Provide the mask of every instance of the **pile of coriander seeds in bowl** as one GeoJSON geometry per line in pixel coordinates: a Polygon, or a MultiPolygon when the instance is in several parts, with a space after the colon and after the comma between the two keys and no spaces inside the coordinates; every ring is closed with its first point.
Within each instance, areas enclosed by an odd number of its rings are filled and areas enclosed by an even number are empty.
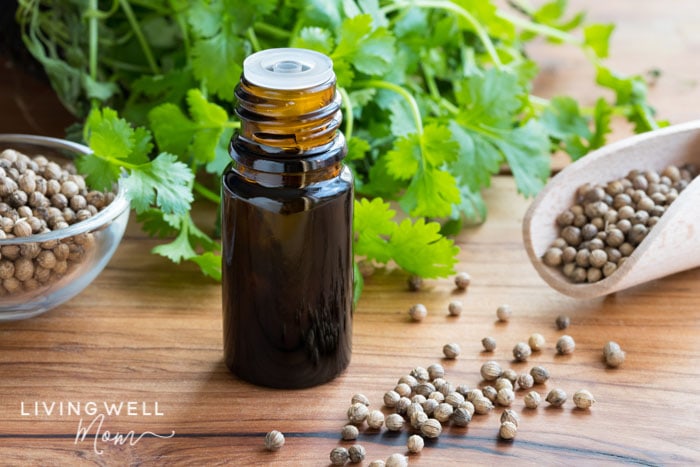
{"type": "Polygon", "coordinates": [[[67,300],[84,288],[99,272],[112,254],[122,235],[128,218],[129,204],[119,190],[105,191],[91,190],[86,184],[84,177],[78,174],[72,161],[63,157],[62,149],[85,148],[75,153],[84,153],[88,148],[65,141],[49,138],[25,136],[26,142],[15,140],[22,135],[0,135],[0,319],[18,319],[36,315],[67,300]],[[3,141],[6,136],[11,142],[3,141]]]}
{"type": "Polygon", "coordinates": [[[558,268],[572,283],[595,283],[613,274],[619,268],[641,243],[671,205],[698,174],[698,168],[691,164],[680,166],[669,166],[659,172],[650,170],[632,170],[624,177],[601,184],[587,183],[577,189],[573,205],[558,215],[555,221],[559,230],[558,236],[544,253],[542,260],[548,266],[558,268]]]}

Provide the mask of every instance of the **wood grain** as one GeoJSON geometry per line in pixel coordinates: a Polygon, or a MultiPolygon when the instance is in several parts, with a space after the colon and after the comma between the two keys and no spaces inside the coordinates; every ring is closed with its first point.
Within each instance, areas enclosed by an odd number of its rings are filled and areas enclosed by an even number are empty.
{"type": "MultiPolygon", "coordinates": [[[[414,367],[441,361],[451,382],[479,387],[479,366],[491,358],[520,372],[538,364],[548,367],[553,379],[536,390],[541,394],[557,386],[570,394],[587,387],[598,400],[589,412],[574,409],[570,400],[560,409],[524,410],[520,390],[512,407],[523,417],[514,442],[497,440],[499,410],[474,418],[467,428],[449,428],[409,463],[418,466],[484,464],[555,465],[692,465],[700,462],[696,432],[700,415],[700,269],[693,269],[603,298],[576,301],[549,288],[533,270],[522,243],[521,224],[529,202],[518,196],[511,178],[498,176],[485,196],[490,209],[488,222],[460,234],[460,270],[469,271],[474,280],[467,293],[456,293],[450,278],[429,281],[421,292],[408,292],[405,276],[395,271],[378,271],[366,281],[365,292],[355,313],[353,362],[343,376],[324,386],[294,392],[253,387],[232,377],[222,362],[221,293],[219,284],[203,278],[190,265],[176,267],[148,252],[158,243],[144,236],[133,222],[109,266],[91,286],[67,304],[32,320],[0,324],[0,464],[20,465],[327,465],[330,449],[343,444],[339,435],[352,394],[362,392],[379,408],[383,393],[414,367]],[[170,440],[147,435],[134,445],[95,441],[94,431],[76,443],[77,427],[95,419],[89,415],[22,415],[21,404],[31,408],[34,402],[144,402],[152,409],[156,401],[161,415],[107,416],[102,430],[167,435],[176,432],[170,440]],[[546,349],[533,355],[528,363],[512,363],[511,348],[535,331],[547,337],[546,349]],[[616,340],[627,353],[627,361],[616,370],[605,368],[600,351],[607,340],[616,340]],[[270,453],[262,449],[263,434],[273,428],[285,433],[288,441],[280,452],[270,453]],[[570,356],[555,356],[554,343],[565,332],[576,340],[576,351],[570,356]],[[423,323],[409,323],[406,309],[418,301],[427,305],[430,314],[423,323]],[[442,360],[441,347],[448,342],[460,343],[462,354],[454,361],[442,360]],[[515,310],[509,323],[496,323],[495,309],[506,302],[515,310]],[[459,318],[447,317],[447,304],[456,298],[464,301],[464,311],[459,318]],[[493,354],[482,353],[480,340],[489,334],[499,341],[493,354]],[[571,328],[559,332],[553,322],[560,313],[571,316],[571,328]]],[[[612,54],[624,71],[634,72],[652,62],[667,70],[650,94],[662,116],[678,122],[700,117],[700,91],[688,83],[700,76],[696,56],[700,42],[696,26],[700,18],[692,0],[677,1],[672,9],[662,2],[622,0],[610,3],[573,1],[576,7],[585,4],[593,19],[619,23],[612,54]]],[[[595,94],[587,85],[591,78],[572,53],[538,47],[532,52],[546,67],[535,91],[545,97],[567,91],[584,99],[595,94]]],[[[359,441],[367,448],[369,461],[405,451],[406,436],[362,430],[359,441]]],[[[0,132],[9,127],[7,116],[0,118],[0,132]]],[[[614,138],[626,135],[620,127],[614,138]]]]}

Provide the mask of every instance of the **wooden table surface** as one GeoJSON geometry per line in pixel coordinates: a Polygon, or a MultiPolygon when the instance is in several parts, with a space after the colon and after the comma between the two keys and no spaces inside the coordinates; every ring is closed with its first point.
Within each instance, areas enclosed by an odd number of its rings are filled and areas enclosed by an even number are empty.
{"type": "MultiPolygon", "coordinates": [[[[480,387],[479,365],[492,359],[521,373],[536,364],[546,366],[553,376],[546,385],[534,387],[541,395],[558,386],[570,394],[587,387],[598,401],[588,412],[575,409],[570,399],[562,408],[523,409],[523,391],[518,391],[512,408],[522,417],[515,441],[498,441],[500,408],[474,418],[467,428],[447,428],[436,442],[428,443],[421,454],[410,456],[410,465],[525,464],[589,464],[691,465],[700,463],[700,294],[700,269],[691,270],[597,300],[581,301],[568,298],[548,288],[529,263],[521,241],[521,221],[529,202],[517,195],[510,177],[498,177],[485,195],[491,212],[485,225],[464,231],[457,239],[461,248],[459,269],[468,271],[474,280],[467,293],[456,293],[451,278],[427,281],[423,291],[408,292],[404,274],[380,270],[368,279],[354,319],[353,360],[345,373],[329,384],[307,390],[285,391],[255,387],[235,379],[222,363],[221,285],[201,277],[191,266],[176,267],[148,252],[158,243],[141,233],[134,221],[108,267],[83,293],[57,309],[30,320],[0,324],[0,464],[103,465],[327,465],[329,452],[336,446],[351,446],[338,436],[353,393],[362,392],[380,409],[383,394],[414,367],[443,363],[449,382],[480,387]],[[512,362],[511,348],[535,331],[545,335],[547,347],[524,363],[512,362]],[[601,359],[601,348],[607,340],[619,341],[628,358],[619,369],[607,369],[601,359]],[[263,435],[274,428],[286,433],[286,445],[274,454],[263,450],[263,435]],[[570,356],[555,356],[554,341],[565,332],[576,340],[576,351],[570,356]],[[409,323],[406,310],[419,301],[427,306],[430,314],[423,323],[409,323]],[[441,360],[443,344],[459,342],[462,352],[457,360],[441,360]],[[509,323],[496,322],[495,309],[504,302],[513,306],[513,316],[509,323]],[[457,318],[447,317],[447,304],[456,298],[464,301],[464,312],[457,318]],[[499,346],[492,354],[482,352],[480,340],[486,336],[496,337],[499,346]],[[104,403],[124,403],[121,414],[102,417],[104,403]],[[67,414],[69,402],[90,409],[95,403],[97,413],[67,414]],[[553,323],[559,314],[569,315],[571,326],[559,332],[553,323]],[[90,429],[86,437],[76,437],[81,427],[90,429]],[[135,438],[112,439],[133,431],[135,438]]],[[[664,73],[649,94],[661,117],[677,123],[700,117],[700,60],[700,13],[693,0],[669,2],[623,0],[588,4],[590,18],[619,23],[612,49],[614,67],[630,73],[657,66],[664,73]]],[[[535,92],[546,97],[563,92],[593,101],[592,73],[577,53],[538,46],[532,52],[544,67],[535,92]]],[[[396,435],[362,429],[358,442],[366,447],[368,460],[382,459],[395,452],[405,453],[406,432],[396,435]]],[[[22,119],[6,112],[0,119],[0,132],[22,130],[22,119]]],[[[52,133],[62,117],[30,123],[52,133]]],[[[16,89],[1,96],[9,103],[33,97],[17,96],[16,89]]],[[[625,136],[626,128],[618,127],[615,138],[625,136]]]]}

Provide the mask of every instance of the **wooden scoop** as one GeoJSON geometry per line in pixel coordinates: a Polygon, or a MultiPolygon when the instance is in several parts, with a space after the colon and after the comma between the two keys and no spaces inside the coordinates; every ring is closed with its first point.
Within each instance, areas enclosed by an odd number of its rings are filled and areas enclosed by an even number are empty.
{"type": "Polygon", "coordinates": [[[528,210],[523,221],[523,231],[524,243],[530,259],[538,273],[551,287],[564,294],[577,298],[592,298],[605,295],[678,272],[700,266],[700,176],[695,178],[670,206],[627,260],[610,276],[598,282],[577,284],[570,282],[559,269],[545,265],[541,258],[560,231],[554,219],[573,204],[577,188],[588,182],[605,184],[610,181],[626,176],[631,169],[660,171],[669,165],[680,165],[690,162],[700,165],[700,119],[642,134],[611,144],[593,152],[567,167],[554,177],[536,198],[528,210]]]}

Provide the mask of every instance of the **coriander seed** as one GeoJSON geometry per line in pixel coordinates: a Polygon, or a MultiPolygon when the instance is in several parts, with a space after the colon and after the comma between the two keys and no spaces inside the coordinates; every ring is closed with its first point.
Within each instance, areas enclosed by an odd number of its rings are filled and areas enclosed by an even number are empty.
{"type": "Polygon", "coordinates": [[[522,373],[524,374],[519,375],[517,381],[518,387],[521,389],[529,389],[533,387],[534,383],[534,379],[532,375],[527,373],[522,373]]]}
{"type": "Polygon", "coordinates": [[[410,418],[410,426],[416,430],[420,430],[422,426],[430,417],[424,412],[415,412],[410,418]]]}
{"type": "Polygon", "coordinates": [[[452,423],[456,426],[463,427],[467,426],[471,420],[472,416],[468,409],[461,407],[457,407],[453,412],[451,419],[452,423]]]}
{"type": "Polygon", "coordinates": [[[369,406],[370,405],[370,401],[369,400],[365,395],[359,393],[354,395],[353,395],[351,400],[351,404],[357,403],[361,403],[365,405],[365,406],[369,406]]]}
{"type": "Polygon", "coordinates": [[[428,399],[422,404],[424,412],[431,417],[432,415],[439,404],[438,400],[432,399],[428,399]]]}
{"type": "Polygon", "coordinates": [[[412,389],[411,388],[408,384],[404,383],[400,383],[395,386],[394,391],[395,392],[401,397],[407,397],[412,393],[412,389]]]}
{"type": "Polygon", "coordinates": [[[401,415],[394,413],[387,415],[385,421],[385,425],[388,430],[394,432],[400,431],[403,427],[404,423],[404,419],[401,415]]]}
{"type": "Polygon", "coordinates": [[[371,462],[370,463],[368,467],[386,467],[386,464],[384,460],[375,460],[371,462]]]}
{"type": "Polygon", "coordinates": [[[567,355],[573,353],[575,346],[575,341],[571,336],[567,335],[562,335],[558,340],[556,344],[557,353],[561,355],[567,355]]]}
{"type": "Polygon", "coordinates": [[[510,409],[505,409],[502,413],[500,417],[500,422],[502,423],[506,422],[510,422],[512,423],[517,427],[519,426],[520,418],[519,416],[514,410],[510,409]]]}
{"type": "Polygon", "coordinates": [[[424,446],[424,441],[422,437],[418,435],[411,435],[407,441],[407,448],[410,453],[417,453],[421,452],[424,446]]]}
{"type": "Polygon", "coordinates": [[[430,365],[427,369],[430,381],[433,381],[439,378],[444,378],[445,374],[444,368],[440,363],[435,363],[430,365]]]}
{"type": "Polygon", "coordinates": [[[494,381],[502,374],[502,370],[500,366],[497,362],[493,361],[487,361],[481,366],[480,373],[482,377],[485,381],[494,381]]]}
{"type": "Polygon", "coordinates": [[[408,313],[410,317],[413,321],[418,322],[422,321],[427,315],[427,308],[422,304],[416,304],[411,306],[408,313]]]}
{"type": "Polygon", "coordinates": [[[512,383],[510,384],[514,384],[517,379],[518,375],[518,373],[514,370],[509,368],[502,371],[501,377],[507,379],[512,383]]]}
{"type": "Polygon", "coordinates": [[[489,399],[485,397],[480,397],[473,400],[472,403],[474,407],[474,412],[481,415],[486,414],[491,411],[494,407],[493,403],[489,399]]]}
{"type": "Polygon", "coordinates": [[[556,318],[555,322],[557,329],[562,330],[568,328],[570,324],[570,319],[568,316],[564,315],[560,315],[556,318]]]}
{"type": "Polygon", "coordinates": [[[535,384],[543,384],[549,379],[550,375],[549,371],[545,368],[541,366],[535,366],[530,369],[530,374],[533,378],[535,384]]]}
{"type": "Polygon", "coordinates": [[[365,459],[366,455],[366,449],[362,445],[356,444],[348,447],[348,454],[350,463],[360,463],[365,459]]]}
{"type": "Polygon", "coordinates": [[[484,351],[488,352],[492,352],[496,347],[496,340],[492,337],[486,337],[482,339],[482,345],[484,349],[484,351]]]}
{"type": "Polygon", "coordinates": [[[349,453],[347,449],[343,447],[335,447],[330,453],[330,460],[332,465],[340,466],[344,465],[348,462],[349,458],[349,453]]]}
{"type": "Polygon", "coordinates": [[[396,453],[391,455],[387,458],[385,463],[385,467],[408,467],[408,458],[402,454],[396,453]]]}
{"type": "Polygon", "coordinates": [[[449,343],[451,344],[446,344],[443,348],[443,353],[446,359],[454,359],[458,357],[461,351],[459,345],[455,343],[449,343]]]}
{"type": "Polygon", "coordinates": [[[448,394],[445,398],[445,403],[447,403],[454,407],[454,408],[458,407],[465,402],[465,397],[461,394],[455,391],[453,391],[448,394]]]}
{"type": "Polygon", "coordinates": [[[356,440],[359,435],[359,429],[354,425],[345,425],[341,431],[341,438],[344,440],[356,440]]]}
{"type": "Polygon", "coordinates": [[[264,442],[265,449],[269,451],[276,451],[280,449],[284,445],[285,441],[284,435],[280,431],[274,430],[266,434],[264,442]]]}
{"type": "Polygon", "coordinates": [[[366,420],[367,424],[370,429],[374,429],[376,430],[380,429],[384,425],[385,419],[384,415],[381,411],[377,410],[373,410],[367,415],[366,420]]]}
{"type": "Polygon", "coordinates": [[[350,423],[358,425],[363,423],[366,419],[369,414],[369,410],[365,404],[357,402],[353,404],[348,408],[347,413],[347,417],[350,423]]]}
{"type": "Polygon", "coordinates": [[[452,405],[443,402],[439,404],[437,408],[434,410],[433,417],[438,421],[442,423],[448,422],[454,411],[454,409],[452,405]]]}
{"type": "Polygon", "coordinates": [[[414,377],[418,382],[423,381],[427,381],[430,379],[428,371],[424,368],[419,366],[411,370],[410,375],[414,377]]]}
{"type": "Polygon", "coordinates": [[[539,351],[543,349],[545,344],[545,339],[543,335],[539,333],[533,333],[528,340],[528,344],[533,352],[539,351]]]}
{"type": "Polygon", "coordinates": [[[605,344],[603,351],[604,358],[607,366],[610,367],[615,368],[619,366],[624,362],[626,354],[615,341],[610,341],[605,344]]]}
{"type": "Polygon", "coordinates": [[[499,437],[504,440],[513,440],[517,433],[517,427],[513,422],[506,421],[500,425],[499,432],[499,437]]]}
{"type": "Polygon", "coordinates": [[[578,391],[573,395],[573,401],[577,408],[582,409],[587,409],[591,407],[596,401],[590,391],[582,389],[578,391]]]}
{"type": "Polygon", "coordinates": [[[392,390],[391,391],[387,391],[384,395],[383,399],[384,403],[385,406],[391,408],[395,407],[399,400],[401,396],[396,391],[392,390]]]}
{"type": "Polygon", "coordinates": [[[512,352],[515,360],[520,362],[527,361],[532,352],[530,347],[527,343],[519,342],[514,347],[512,352]]]}
{"type": "Polygon", "coordinates": [[[510,306],[506,304],[503,304],[498,307],[496,312],[497,316],[497,319],[502,322],[507,322],[510,318],[512,315],[512,310],[510,306]]]}
{"type": "Polygon", "coordinates": [[[420,428],[421,432],[425,437],[430,438],[438,438],[442,431],[442,425],[437,419],[433,418],[429,418],[420,428]]]}
{"type": "Polygon", "coordinates": [[[541,401],[541,396],[535,391],[531,391],[525,395],[523,399],[525,406],[530,409],[536,409],[539,405],[541,401]]]}
{"type": "Polygon", "coordinates": [[[507,388],[512,390],[514,387],[512,382],[507,378],[503,376],[500,376],[495,382],[494,387],[497,391],[504,388],[507,388]]]}
{"type": "Polygon", "coordinates": [[[510,406],[515,399],[515,395],[513,390],[509,388],[503,388],[498,391],[496,400],[499,405],[504,406],[510,406]]]}
{"type": "Polygon", "coordinates": [[[455,276],[454,281],[456,288],[462,291],[466,290],[470,284],[471,278],[469,274],[465,272],[460,272],[455,276]]]}
{"type": "Polygon", "coordinates": [[[567,399],[567,395],[566,392],[559,388],[555,388],[550,391],[546,397],[546,401],[551,405],[555,407],[560,407],[564,404],[567,399]]]}
{"type": "Polygon", "coordinates": [[[458,300],[453,300],[455,301],[451,301],[448,305],[448,312],[450,316],[460,316],[463,310],[463,302],[458,300]]]}
{"type": "Polygon", "coordinates": [[[427,398],[428,397],[434,392],[436,391],[436,390],[435,386],[431,383],[426,381],[419,383],[414,390],[416,394],[418,394],[422,395],[427,398]]]}
{"type": "Polygon", "coordinates": [[[488,400],[492,402],[496,402],[498,391],[495,387],[488,385],[482,388],[483,397],[487,398],[488,400]]]}

